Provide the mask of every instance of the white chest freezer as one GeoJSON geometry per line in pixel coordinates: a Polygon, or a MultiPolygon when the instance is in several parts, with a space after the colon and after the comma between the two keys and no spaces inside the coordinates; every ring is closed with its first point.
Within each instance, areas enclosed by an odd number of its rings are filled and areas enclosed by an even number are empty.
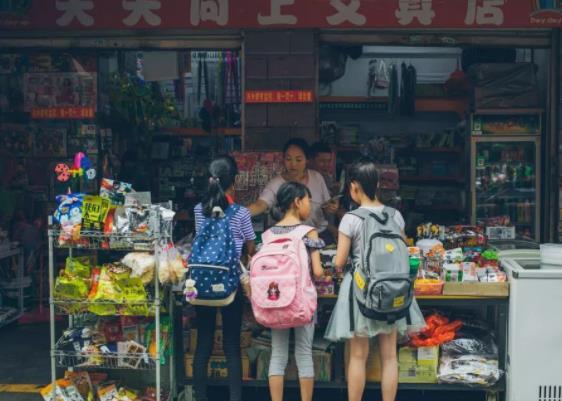
{"type": "Polygon", "coordinates": [[[509,314],[506,369],[507,401],[562,401],[562,269],[549,269],[541,268],[539,250],[530,251],[513,250],[500,252],[501,263],[509,277],[510,285],[509,314]]]}

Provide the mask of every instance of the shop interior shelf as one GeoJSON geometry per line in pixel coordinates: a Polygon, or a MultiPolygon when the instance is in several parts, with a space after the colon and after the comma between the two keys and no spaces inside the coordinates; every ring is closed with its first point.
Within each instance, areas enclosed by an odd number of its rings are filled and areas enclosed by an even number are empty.
{"type": "Polygon", "coordinates": [[[505,109],[476,109],[473,114],[482,115],[519,115],[524,114],[529,115],[540,114],[544,112],[544,110],[539,108],[507,108],[505,109]]]}
{"type": "Polygon", "coordinates": [[[401,176],[399,181],[408,182],[450,182],[463,183],[465,178],[458,176],[401,176]]]}
{"type": "Polygon", "coordinates": [[[150,251],[154,249],[155,243],[159,236],[140,234],[108,234],[98,231],[81,231],[79,239],[74,241],[68,241],[61,244],[58,239],[62,232],[60,229],[50,229],[49,234],[54,240],[55,247],[62,248],[87,249],[118,250],[126,251],[139,250],[150,251]]]}
{"type": "Polygon", "coordinates": [[[173,127],[171,128],[166,128],[161,131],[165,132],[169,132],[179,136],[199,137],[203,137],[212,136],[216,134],[223,136],[241,136],[243,131],[239,128],[219,128],[210,133],[206,132],[201,128],[191,128],[173,127]]]}
{"type": "MultiPolygon", "coordinates": [[[[401,383],[397,386],[399,390],[416,390],[439,391],[459,391],[468,392],[472,391],[479,392],[501,392],[505,391],[505,381],[501,378],[500,381],[494,385],[489,387],[477,386],[471,386],[459,384],[420,383],[401,383]]],[[[314,386],[319,389],[343,389],[347,388],[346,382],[334,380],[329,382],[325,382],[315,381],[314,386]]],[[[243,379],[243,387],[268,387],[268,380],[243,379]]],[[[228,386],[228,379],[212,379],[212,385],[217,386],[228,386]]],[[[284,385],[288,388],[299,388],[299,382],[295,380],[286,380],[284,385]]],[[[380,389],[380,383],[372,382],[367,382],[366,389],[380,389]]],[[[186,378],[183,385],[192,385],[194,381],[190,378],[186,378]]]]}

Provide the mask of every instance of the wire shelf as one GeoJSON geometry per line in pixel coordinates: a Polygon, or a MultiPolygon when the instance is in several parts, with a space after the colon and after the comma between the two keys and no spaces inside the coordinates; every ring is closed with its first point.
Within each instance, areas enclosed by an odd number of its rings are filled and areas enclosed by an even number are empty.
{"type": "Polygon", "coordinates": [[[117,250],[130,251],[134,250],[141,251],[152,251],[157,240],[167,236],[139,233],[117,234],[108,234],[97,231],[81,231],[78,239],[65,239],[66,233],[59,229],[50,229],[49,234],[54,240],[55,247],[60,248],[92,249],[105,250],[117,250]]]}
{"type": "Polygon", "coordinates": [[[157,361],[145,352],[133,353],[101,352],[74,352],[55,349],[53,352],[56,362],[57,367],[69,368],[112,369],[137,370],[155,370],[157,361]]]}
{"type": "MultiPolygon", "coordinates": [[[[119,303],[110,301],[100,301],[63,299],[52,299],[55,306],[56,313],[73,315],[83,313],[89,313],[100,316],[154,316],[156,309],[162,302],[157,303],[150,296],[146,301],[126,302],[119,303]]],[[[163,309],[161,312],[165,312],[163,309]]]]}

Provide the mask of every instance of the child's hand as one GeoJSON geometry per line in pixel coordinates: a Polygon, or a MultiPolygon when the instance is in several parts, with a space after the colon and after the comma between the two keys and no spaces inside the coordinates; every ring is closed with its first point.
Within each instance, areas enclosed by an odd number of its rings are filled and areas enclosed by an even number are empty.
{"type": "Polygon", "coordinates": [[[326,202],[323,206],[323,210],[328,214],[335,214],[339,208],[339,200],[335,199],[337,200],[333,200],[326,202]]]}

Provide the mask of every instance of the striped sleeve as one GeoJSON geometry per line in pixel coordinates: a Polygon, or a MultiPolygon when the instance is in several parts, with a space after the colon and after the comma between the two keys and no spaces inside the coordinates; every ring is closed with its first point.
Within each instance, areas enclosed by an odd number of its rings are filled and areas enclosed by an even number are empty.
{"type": "Polygon", "coordinates": [[[199,229],[204,221],[204,218],[201,204],[197,204],[194,209],[195,230],[196,233],[198,233],[199,229]]]}
{"type": "Polygon", "coordinates": [[[255,239],[256,237],[252,224],[251,220],[251,216],[249,211],[246,207],[241,207],[237,215],[239,216],[239,225],[241,234],[244,241],[250,241],[255,239]]]}

